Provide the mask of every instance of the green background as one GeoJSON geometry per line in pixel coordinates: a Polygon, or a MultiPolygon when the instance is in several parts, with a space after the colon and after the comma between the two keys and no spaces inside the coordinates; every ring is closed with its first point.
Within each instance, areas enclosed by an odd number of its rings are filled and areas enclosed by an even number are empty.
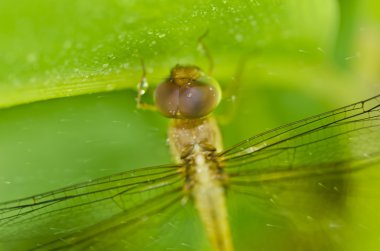
{"type": "MultiPolygon", "coordinates": [[[[21,0],[12,1],[2,0],[0,7],[0,201],[18,198],[130,169],[167,163],[171,161],[166,142],[167,119],[153,112],[136,110],[135,105],[136,85],[141,75],[141,58],[146,63],[148,81],[152,88],[166,77],[175,64],[195,64],[207,70],[208,62],[197,46],[197,39],[208,29],[208,35],[204,40],[215,62],[214,76],[225,90],[241,67],[240,60],[245,59],[236,103],[227,98],[216,112],[219,116],[231,106],[236,106],[236,112],[229,121],[221,125],[226,147],[255,134],[285,123],[367,98],[380,92],[380,4],[375,1],[290,0],[244,1],[180,1],[122,0],[104,1],[70,0],[62,1],[40,0],[35,1],[21,0]]],[[[373,248],[375,244],[359,239],[358,244],[363,250],[373,248]]],[[[262,241],[262,250],[277,249],[277,245],[262,241]]],[[[250,231],[257,236],[261,229],[259,224],[250,231]]],[[[257,222],[265,222],[269,216],[258,215],[257,222]]],[[[262,232],[263,240],[278,235],[262,232]]],[[[379,215],[367,215],[369,220],[379,215]]],[[[378,238],[379,233],[371,232],[378,238]]]]}

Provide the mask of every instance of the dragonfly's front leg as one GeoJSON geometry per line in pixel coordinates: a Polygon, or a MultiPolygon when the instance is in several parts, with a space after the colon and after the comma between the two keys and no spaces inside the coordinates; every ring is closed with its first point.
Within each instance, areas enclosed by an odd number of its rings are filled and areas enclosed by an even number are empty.
{"type": "Polygon", "coordinates": [[[147,103],[142,100],[142,96],[146,93],[149,87],[149,85],[146,76],[146,71],[145,66],[143,61],[141,61],[142,69],[142,75],[140,80],[138,84],[137,85],[136,107],[139,109],[156,111],[157,109],[155,105],[147,103]]]}

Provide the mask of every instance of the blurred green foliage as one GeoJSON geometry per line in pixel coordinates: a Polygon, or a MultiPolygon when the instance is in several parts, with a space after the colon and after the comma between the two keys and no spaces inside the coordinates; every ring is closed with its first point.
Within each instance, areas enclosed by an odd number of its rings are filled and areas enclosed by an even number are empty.
{"type": "MultiPolygon", "coordinates": [[[[167,120],[155,113],[135,110],[134,89],[141,75],[140,59],[144,60],[148,70],[148,80],[152,86],[158,84],[175,64],[196,64],[207,70],[208,62],[197,46],[197,40],[206,30],[210,31],[205,41],[215,61],[214,77],[225,87],[229,85],[238,70],[240,59],[245,59],[237,103],[227,99],[218,113],[222,113],[225,107],[236,105],[237,111],[230,123],[222,126],[226,147],[264,130],[377,94],[380,90],[380,16],[378,12],[380,5],[377,1],[288,0],[212,1],[123,0],[101,1],[73,0],[61,1],[39,0],[2,0],[0,4],[0,109],[0,197],[2,201],[21,197],[125,170],[171,162],[165,141],[167,120]]],[[[277,235],[278,231],[262,239],[261,244],[276,251],[277,245],[264,241],[277,235]]],[[[260,231],[260,222],[265,222],[269,216],[258,216],[252,237],[260,231]]],[[[371,242],[367,245],[359,241],[357,250],[374,249],[371,242]]],[[[372,212],[364,221],[377,215],[372,212]]]]}

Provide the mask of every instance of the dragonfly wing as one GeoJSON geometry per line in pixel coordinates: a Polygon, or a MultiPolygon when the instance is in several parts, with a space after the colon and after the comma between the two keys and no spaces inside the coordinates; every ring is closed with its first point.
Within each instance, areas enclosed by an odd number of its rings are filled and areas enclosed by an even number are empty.
{"type": "Polygon", "coordinates": [[[157,167],[145,168],[114,175],[27,198],[8,202],[0,204],[0,240],[2,247],[12,247],[12,250],[82,250],[111,244],[115,239],[116,233],[124,233],[123,238],[119,239],[131,243],[127,237],[135,232],[141,224],[160,214],[173,211],[176,205],[178,206],[186,195],[182,191],[184,179],[181,166],[159,166],[157,167]]]}
{"type": "MultiPolygon", "coordinates": [[[[234,206],[251,210],[245,217],[244,223],[250,222],[247,218],[253,218],[252,209],[256,216],[263,212],[278,216],[277,221],[272,217],[262,216],[265,220],[264,229],[277,228],[288,235],[278,247],[297,248],[301,250],[334,250],[339,248],[354,250],[354,242],[360,234],[369,238],[380,231],[375,211],[380,210],[379,203],[375,202],[380,194],[378,183],[380,179],[380,96],[368,100],[315,116],[271,130],[246,140],[220,154],[220,158],[224,160],[225,172],[229,175],[228,186],[230,199],[241,196],[250,200],[236,200],[234,206]],[[364,234],[367,226],[371,234],[364,234]],[[370,203],[365,206],[364,200],[370,203]],[[362,215],[367,209],[368,213],[362,215]]],[[[261,244],[265,246],[277,241],[267,241],[261,244]]],[[[238,236],[245,235],[238,228],[238,236]]],[[[379,238],[371,238],[373,244],[379,238]]],[[[252,243],[244,245],[252,247],[252,243]]],[[[241,210],[239,215],[244,215],[241,210]]]]}

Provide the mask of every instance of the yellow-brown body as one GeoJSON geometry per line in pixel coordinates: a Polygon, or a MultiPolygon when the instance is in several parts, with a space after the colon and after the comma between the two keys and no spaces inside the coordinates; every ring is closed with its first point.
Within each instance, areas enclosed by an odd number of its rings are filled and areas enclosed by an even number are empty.
{"type": "Polygon", "coordinates": [[[219,129],[215,121],[212,117],[208,117],[197,119],[173,119],[169,129],[169,141],[172,153],[176,161],[186,166],[186,183],[184,188],[194,201],[196,207],[206,231],[213,250],[224,251],[232,251],[233,248],[229,226],[225,198],[225,190],[224,185],[226,177],[224,176],[222,168],[217,158],[215,153],[222,150],[222,144],[219,129]]]}

